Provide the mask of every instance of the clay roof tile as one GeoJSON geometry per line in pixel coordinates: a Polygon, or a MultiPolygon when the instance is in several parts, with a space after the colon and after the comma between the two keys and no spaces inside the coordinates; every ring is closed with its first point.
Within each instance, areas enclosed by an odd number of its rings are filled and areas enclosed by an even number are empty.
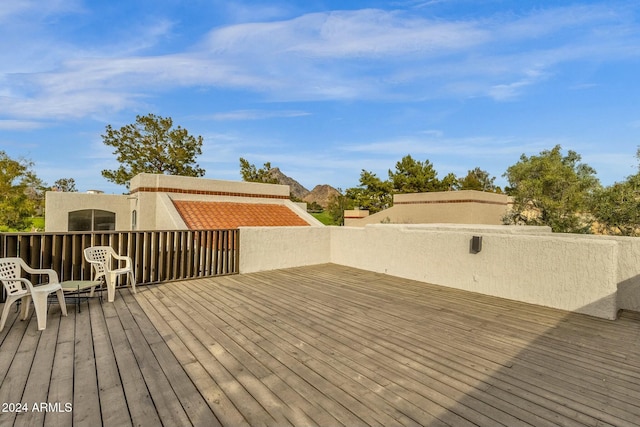
{"type": "Polygon", "coordinates": [[[243,226],[309,226],[309,224],[290,209],[284,205],[251,203],[219,202],[191,201],[182,201],[174,200],[173,204],[187,225],[191,229],[233,229],[243,226]]]}

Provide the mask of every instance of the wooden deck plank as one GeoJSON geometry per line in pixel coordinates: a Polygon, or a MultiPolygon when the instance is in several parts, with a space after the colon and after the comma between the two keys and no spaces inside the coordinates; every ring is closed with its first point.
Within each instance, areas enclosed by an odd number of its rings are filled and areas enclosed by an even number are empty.
{"type": "MultiPolygon", "coordinates": [[[[215,324],[220,328],[225,328],[225,324],[234,332],[230,337],[233,342],[226,340],[224,344],[225,348],[239,357],[248,368],[253,370],[254,374],[263,381],[266,377],[268,383],[277,383],[282,394],[284,404],[289,401],[297,402],[298,407],[290,407],[286,413],[287,419],[294,420],[298,419],[305,414],[314,418],[317,423],[324,425],[337,422],[324,411],[319,411],[317,406],[306,400],[304,392],[295,387],[303,385],[297,376],[287,376],[294,382],[295,386],[288,386],[281,377],[283,364],[279,362],[269,353],[254,344],[255,341],[264,341],[265,338],[256,334],[249,338],[244,335],[252,333],[248,325],[235,322],[230,317],[225,316],[221,308],[209,305],[203,307],[201,298],[181,292],[179,294],[187,307],[197,307],[201,310],[200,315],[195,314],[200,319],[215,324]],[[213,316],[210,310],[215,311],[213,316]],[[253,363],[259,359],[259,363],[253,363]]],[[[295,424],[309,424],[304,418],[295,424]]]]}
{"type": "MultiPolygon", "coordinates": [[[[182,323],[182,313],[178,311],[172,298],[163,298],[163,302],[167,305],[158,304],[154,306],[180,338],[182,343],[201,365],[209,377],[217,384],[224,396],[216,398],[222,400],[223,406],[227,410],[226,417],[221,414],[220,418],[230,417],[237,420],[237,415],[241,415],[249,425],[266,425],[275,421],[251,395],[224,365],[217,360],[215,354],[224,350],[215,345],[208,347],[201,342],[192,332],[193,327],[190,323],[188,327],[182,323]],[[228,406],[227,401],[240,412],[236,413],[228,406]]],[[[147,298],[153,298],[164,293],[159,289],[154,289],[147,298]]]]}
{"type": "MultiPolygon", "coordinates": [[[[394,336],[396,333],[400,334],[403,332],[401,331],[394,331],[393,334],[394,336]]],[[[595,408],[598,404],[595,402],[591,402],[595,408]]],[[[415,345],[417,341],[415,339],[413,340],[412,341],[413,345],[415,345]]],[[[475,345],[476,347],[480,345],[481,344],[477,343],[475,345]]],[[[559,420],[555,419],[554,418],[554,422],[556,422],[559,420]]],[[[433,342],[433,339],[430,339],[430,342],[433,342]]],[[[615,420],[615,422],[620,422],[619,420],[615,420]]]]}
{"type": "MultiPolygon", "coordinates": [[[[0,356],[0,385],[4,384],[6,378],[10,367],[15,357],[22,340],[27,330],[28,321],[24,322],[17,320],[18,314],[12,311],[12,313],[10,313],[2,333],[2,338],[0,356]]],[[[2,417],[2,413],[0,413],[0,417],[2,417]]]]}
{"type": "Polygon", "coordinates": [[[114,304],[91,299],[79,313],[69,304],[69,317],[61,317],[52,304],[47,330],[37,331],[34,316],[22,323],[13,309],[0,336],[0,399],[70,403],[74,411],[18,414],[0,413],[0,425],[142,425],[304,426],[375,425],[405,426],[424,425],[636,426],[640,411],[640,313],[625,312],[614,322],[330,264],[266,272],[175,282],[138,288],[136,296],[127,289],[118,290],[114,304]]]}
{"type": "Polygon", "coordinates": [[[189,339],[187,330],[180,326],[176,329],[172,328],[168,321],[179,325],[183,325],[170,318],[170,314],[166,310],[160,300],[155,298],[152,292],[143,292],[136,299],[140,304],[149,318],[158,329],[158,332],[181,364],[213,412],[223,425],[232,425],[242,427],[249,427],[248,422],[228,398],[218,385],[208,374],[205,368],[198,362],[197,358],[182,341],[182,339],[189,339]]]}
{"type": "Polygon", "coordinates": [[[22,322],[19,329],[26,327],[26,330],[23,335],[14,357],[0,386],[0,403],[16,403],[21,405],[16,412],[10,408],[8,412],[0,412],[0,425],[13,425],[17,416],[26,413],[23,411],[30,411],[32,402],[24,402],[22,398],[35,355],[35,353],[41,334],[37,329],[37,320],[34,312],[26,321],[22,322]],[[26,404],[26,409],[22,406],[26,404]]]}
{"type": "MultiPolygon", "coordinates": [[[[75,352],[75,337],[76,311],[68,306],[67,309],[68,317],[61,317],[58,330],[57,342],[50,380],[48,387],[48,393],[47,402],[59,402],[64,405],[71,404],[71,411],[53,412],[48,412],[45,414],[44,425],[48,427],[63,427],[72,425],[73,419],[73,409],[75,405],[81,403],[73,401],[74,368],[75,352]]],[[[42,388],[47,388],[47,384],[41,382],[42,388]]]]}
{"type": "Polygon", "coordinates": [[[99,397],[103,426],[112,427],[127,426],[132,425],[131,418],[120,376],[107,325],[99,300],[91,299],[87,307],[92,328],[92,336],[94,344],[96,373],[99,391],[99,397]]]}
{"type": "MultiPolygon", "coordinates": [[[[517,366],[520,367],[526,365],[528,369],[535,370],[537,374],[547,372],[549,382],[559,381],[568,389],[572,389],[571,385],[577,382],[583,383],[585,377],[590,379],[593,369],[589,370],[585,369],[582,373],[574,364],[573,369],[569,370],[574,376],[566,375],[562,372],[558,372],[558,365],[562,360],[551,360],[547,362],[540,362],[540,359],[549,359],[550,350],[547,348],[543,348],[533,359],[526,362],[520,359],[517,366]]],[[[637,401],[634,393],[625,389],[625,393],[617,397],[613,396],[608,396],[605,398],[601,395],[590,396],[583,384],[573,388],[574,392],[574,400],[579,401],[584,401],[594,397],[589,403],[592,407],[597,408],[599,404],[598,402],[613,406],[610,412],[615,413],[615,407],[619,406],[623,408],[637,401]],[[628,397],[628,403],[622,402],[628,397]]],[[[514,374],[521,375],[520,370],[514,369],[514,374]]],[[[624,418],[624,413],[617,414],[624,418]]],[[[608,390],[610,394],[612,390],[610,386],[608,390]]],[[[621,421],[615,420],[616,424],[621,421]]],[[[613,378],[614,383],[617,379],[613,378]]],[[[478,342],[474,345],[480,345],[478,342]]]]}
{"type": "Polygon", "coordinates": [[[213,427],[220,424],[218,420],[192,382],[176,358],[149,319],[131,294],[126,294],[122,297],[131,314],[136,320],[141,332],[158,362],[172,388],[175,392],[177,399],[193,425],[204,425],[213,427]]]}
{"type": "Polygon", "coordinates": [[[64,402],[48,402],[48,390],[41,386],[44,378],[49,383],[52,373],[52,369],[60,322],[60,315],[52,318],[48,318],[47,324],[47,328],[41,333],[32,366],[30,370],[25,389],[20,401],[26,403],[31,406],[27,412],[20,414],[16,418],[15,427],[27,427],[35,425],[42,425],[46,414],[49,408],[43,408],[42,404],[54,403],[56,411],[65,411],[64,402]]]}
{"type": "MultiPolygon", "coordinates": [[[[325,378],[331,375],[330,370],[336,370],[336,375],[341,375],[345,377],[341,382],[338,376],[333,381],[339,384],[346,392],[358,390],[357,395],[361,402],[370,405],[369,409],[374,414],[383,411],[387,412],[380,416],[384,421],[384,416],[391,417],[397,422],[401,419],[410,425],[417,419],[424,420],[428,419],[430,415],[424,411],[422,407],[417,406],[411,409],[419,408],[419,416],[405,417],[403,413],[388,407],[384,400],[377,398],[373,404],[370,393],[367,400],[364,385],[367,378],[360,373],[338,364],[335,351],[331,350],[329,354],[323,354],[319,349],[315,348],[310,338],[318,336],[312,329],[305,329],[297,336],[291,334],[281,317],[275,322],[256,316],[261,308],[253,306],[249,309],[237,309],[241,320],[252,319],[252,327],[263,334],[268,342],[272,340],[282,341],[289,353],[294,354],[296,359],[300,360],[325,378]],[[352,379],[350,387],[346,381],[352,379]],[[314,359],[319,360],[319,364],[314,359]]],[[[372,384],[370,390],[377,393],[385,387],[379,384],[372,384]]],[[[431,423],[437,423],[438,419],[432,416],[431,423]]],[[[333,349],[335,345],[331,344],[325,348],[333,349]]],[[[223,301],[221,293],[216,300],[223,301]]],[[[459,424],[463,424],[464,420],[458,419],[459,424]]],[[[246,305],[242,303],[239,307],[246,305]]]]}
{"type": "Polygon", "coordinates": [[[175,298],[170,298],[174,304],[166,308],[175,316],[173,324],[184,321],[189,323],[190,340],[186,343],[225,392],[236,407],[244,407],[247,412],[247,419],[251,425],[271,425],[284,420],[277,411],[269,411],[268,401],[271,397],[266,390],[253,383],[247,383],[252,380],[250,375],[245,375],[245,369],[216,341],[202,339],[208,335],[198,323],[188,320],[187,314],[176,304],[175,298]]]}
{"type": "Polygon", "coordinates": [[[135,320],[125,304],[121,294],[113,303],[138,366],[159,417],[165,424],[179,426],[191,424],[189,419],[164,372],[135,320]]]}
{"type": "MultiPolygon", "coordinates": [[[[101,424],[101,415],[99,394],[96,367],[96,356],[94,350],[91,321],[76,323],[75,348],[74,373],[74,398],[73,421],[74,425],[89,426],[93,426],[101,424]]],[[[88,317],[85,312],[84,318],[88,317]]]]}
{"type": "Polygon", "coordinates": [[[147,426],[152,427],[160,425],[161,421],[147,387],[144,376],[139,367],[130,343],[115,309],[114,304],[110,303],[103,303],[102,307],[107,325],[109,335],[120,374],[121,379],[132,422],[135,426],[142,427],[147,426]]]}
{"type": "MultiPolygon", "coordinates": [[[[424,397],[436,403],[435,411],[438,412],[460,393],[445,383],[453,380],[448,377],[443,379],[443,375],[435,370],[425,369],[410,359],[402,356],[400,348],[386,348],[377,342],[379,336],[373,336],[364,329],[352,332],[354,324],[349,321],[349,316],[342,316],[339,321],[334,320],[337,314],[334,310],[329,317],[320,315],[316,320],[308,320],[309,311],[307,306],[292,320],[294,325],[303,324],[307,322],[311,325],[316,325],[316,329],[321,331],[320,337],[325,336],[343,336],[339,341],[346,349],[349,354],[365,355],[359,359],[363,364],[370,364],[374,359],[378,363],[377,370],[382,371],[388,370],[390,365],[397,368],[388,374],[396,384],[406,387],[416,396],[429,391],[424,397]],[[439,387],[433,390],[433,384],[441,383],[439,387]],[[421,386],[424,384],[432,384],[429,388],[421,386]]],[[[482,419],[484,415],[473,412],[474,401],[468,407],[459,407],[459,420],[446,420],[460,426],[468,418],[482,419]]],[[[493,411],[493,424],[503,423],[505,425],[518,425],[519,421],[512,416],[493,411]]],[[[281,307],[289,313],[295,313],[303,302],[295,300],[281,307]]],[[[284,298],[284,291],[280,298],[272,298],[275,304],[283,304],[284,298]]],[[[327,347],[335,349],[336,343],[329,343],[327,347]]],[[[287,294],[292,295],[291,288],[286,288],[287,294]]],[[[251,311],[259,310],[256,305],[251,311]]],[[[484,408],[485,412],[492,408],[484,408]]],[[[264,304],[258,300],[258,304],[264,304]]],[[[488,417],[485,421],[490,422],[488,417]]]]}

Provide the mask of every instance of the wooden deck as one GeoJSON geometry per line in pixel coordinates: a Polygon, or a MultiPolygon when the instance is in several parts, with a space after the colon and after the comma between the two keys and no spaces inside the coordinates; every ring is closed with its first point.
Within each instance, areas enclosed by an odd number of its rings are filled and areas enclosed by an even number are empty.
{"type": "Polygon", "coordinates": [[[35,316],[21,323],[13,312],[0,336],[0,426],[190,426],[308,426],[407,425],[498,426],[636,426],[640,424],[640,314],[624,312],[617,321],[607,321],[329,264],[261,273],[192,280],[139,288],[135,296],[125,289],[118,292],[115,303],[85,301],[79,314],[73,304],[68,304],[69,317],[60,317],[57,305],[50,305],[47,330],[38,333],[35,316]]]}

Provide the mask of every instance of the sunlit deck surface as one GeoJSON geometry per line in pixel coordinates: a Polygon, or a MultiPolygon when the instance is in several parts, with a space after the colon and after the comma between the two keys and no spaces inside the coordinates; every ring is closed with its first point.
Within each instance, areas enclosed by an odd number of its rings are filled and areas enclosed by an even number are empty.
{"type": "Polygon", "coordinates": [[[27,413],[0,412],[0,426],[109,426],[262,426],[453,425],[556,426],[560,425],[637,426],[640,422],[640,315],[624,311],[618,321],[608,321],[329,264],[260,273],[220,277],[140,287],[136,296],[122,289],[113,304],[95,299],[82,303],[80,314],[72,303],[68,303],[69,317],[61,317],[58,305],[50,304],[47,330],[37,332],[35,315],[21,323],[13,312],[0,337],[0,402],[6,412],[10,403],[27,403],[27,413]],[[46,413],[32,410],[41,402],[53,404],[46,413]],[[72,404],[71,412],[64,412],[66,403],[72,404]]]}

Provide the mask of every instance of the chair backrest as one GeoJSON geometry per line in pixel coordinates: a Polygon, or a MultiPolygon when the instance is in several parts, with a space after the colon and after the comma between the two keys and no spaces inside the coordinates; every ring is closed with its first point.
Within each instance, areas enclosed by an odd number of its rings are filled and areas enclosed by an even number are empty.
{"type": "Polygon", "coordinates": [[[24,282],[21,281],[22,265],[22,260],[19,258],[0,258],[0,282],[1,280],[8,295],[16,295],[25,294],[29,291],[25,287],[24,282]]]}
{"type": "Polygon", "coordinates": [[[113,249],[109,246],[92,246],[94,247],[89,247],[84,250],[84,255],[86,260],[91,263],[92,266],[95,273],[93,280],[97,280],[106,275],[107,270],[111,268],[112,257],[113,249]]]}

